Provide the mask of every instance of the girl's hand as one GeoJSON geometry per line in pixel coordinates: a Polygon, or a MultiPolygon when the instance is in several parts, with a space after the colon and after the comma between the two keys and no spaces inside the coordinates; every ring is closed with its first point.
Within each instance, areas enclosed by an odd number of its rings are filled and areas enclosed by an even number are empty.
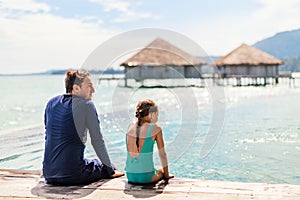
{"type": "Polygon", "coordinates": [[[170,174],[167,176],[163,175],[165,176],[163,178],[166,180],[170,180],[168,179],[174,178],[174,175],[170,174]]]}

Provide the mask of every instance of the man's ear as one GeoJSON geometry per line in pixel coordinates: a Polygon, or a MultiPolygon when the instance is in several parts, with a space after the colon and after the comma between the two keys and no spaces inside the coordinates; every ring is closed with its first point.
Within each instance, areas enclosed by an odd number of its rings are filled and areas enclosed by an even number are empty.
{"type": "Polygon", "coordinates": [[[79,86],[75,84],[73,86],[73,91],[76,95],[80,90],[80,86],[79,86]]]}

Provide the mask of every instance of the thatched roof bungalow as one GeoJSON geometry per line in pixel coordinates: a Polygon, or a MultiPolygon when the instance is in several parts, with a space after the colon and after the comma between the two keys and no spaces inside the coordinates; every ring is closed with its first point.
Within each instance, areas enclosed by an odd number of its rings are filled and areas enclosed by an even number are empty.
{"type": "Polygon", "coordinates": [[[252,77],[254,78],[261,77],[268,78],[266,77],[278,78],[278,65],[283,64],[283,61],[256,48],[245,44],[243,44],[238,47],[225,56],[215,61],[214,63],[220,71],[222,77],[252,77]]]}
{"type": "Polygon", "coordinates": [[[142,81],[146,79],[155,79],[190,78],[201,78],[201,67],[205,62],[193,56],[174,46],[168,42],[162,39],[158,38],[124,62],[120,65],[125,67],[125,79],[129,78],[134,79],[138,81],[142,81]]]}

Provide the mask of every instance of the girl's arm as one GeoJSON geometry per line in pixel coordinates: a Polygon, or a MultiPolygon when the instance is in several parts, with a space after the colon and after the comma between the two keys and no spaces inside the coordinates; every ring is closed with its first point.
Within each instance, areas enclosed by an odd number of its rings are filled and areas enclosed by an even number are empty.
{"type": "Polygon", "coordinates": [[[163,167],[164,175],[164,177],[168,179],[171,178],[169,174],[168,165],[167,155],[164,146],[164,142],[162,133],[162,129],[158,126],[155,128],[156,134],[156,140],[158,148],[159,155],[162,167],[163,167]]]}

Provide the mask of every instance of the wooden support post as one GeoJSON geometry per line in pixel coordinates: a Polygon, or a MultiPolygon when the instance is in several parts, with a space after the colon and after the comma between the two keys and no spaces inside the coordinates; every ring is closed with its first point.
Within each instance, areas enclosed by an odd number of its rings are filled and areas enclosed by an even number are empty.
{"type": "Polygon", "coordinates": [[[235,79],[237,80],[237,86],[241,86],[241,78],[240,78],[235,79]]]}

